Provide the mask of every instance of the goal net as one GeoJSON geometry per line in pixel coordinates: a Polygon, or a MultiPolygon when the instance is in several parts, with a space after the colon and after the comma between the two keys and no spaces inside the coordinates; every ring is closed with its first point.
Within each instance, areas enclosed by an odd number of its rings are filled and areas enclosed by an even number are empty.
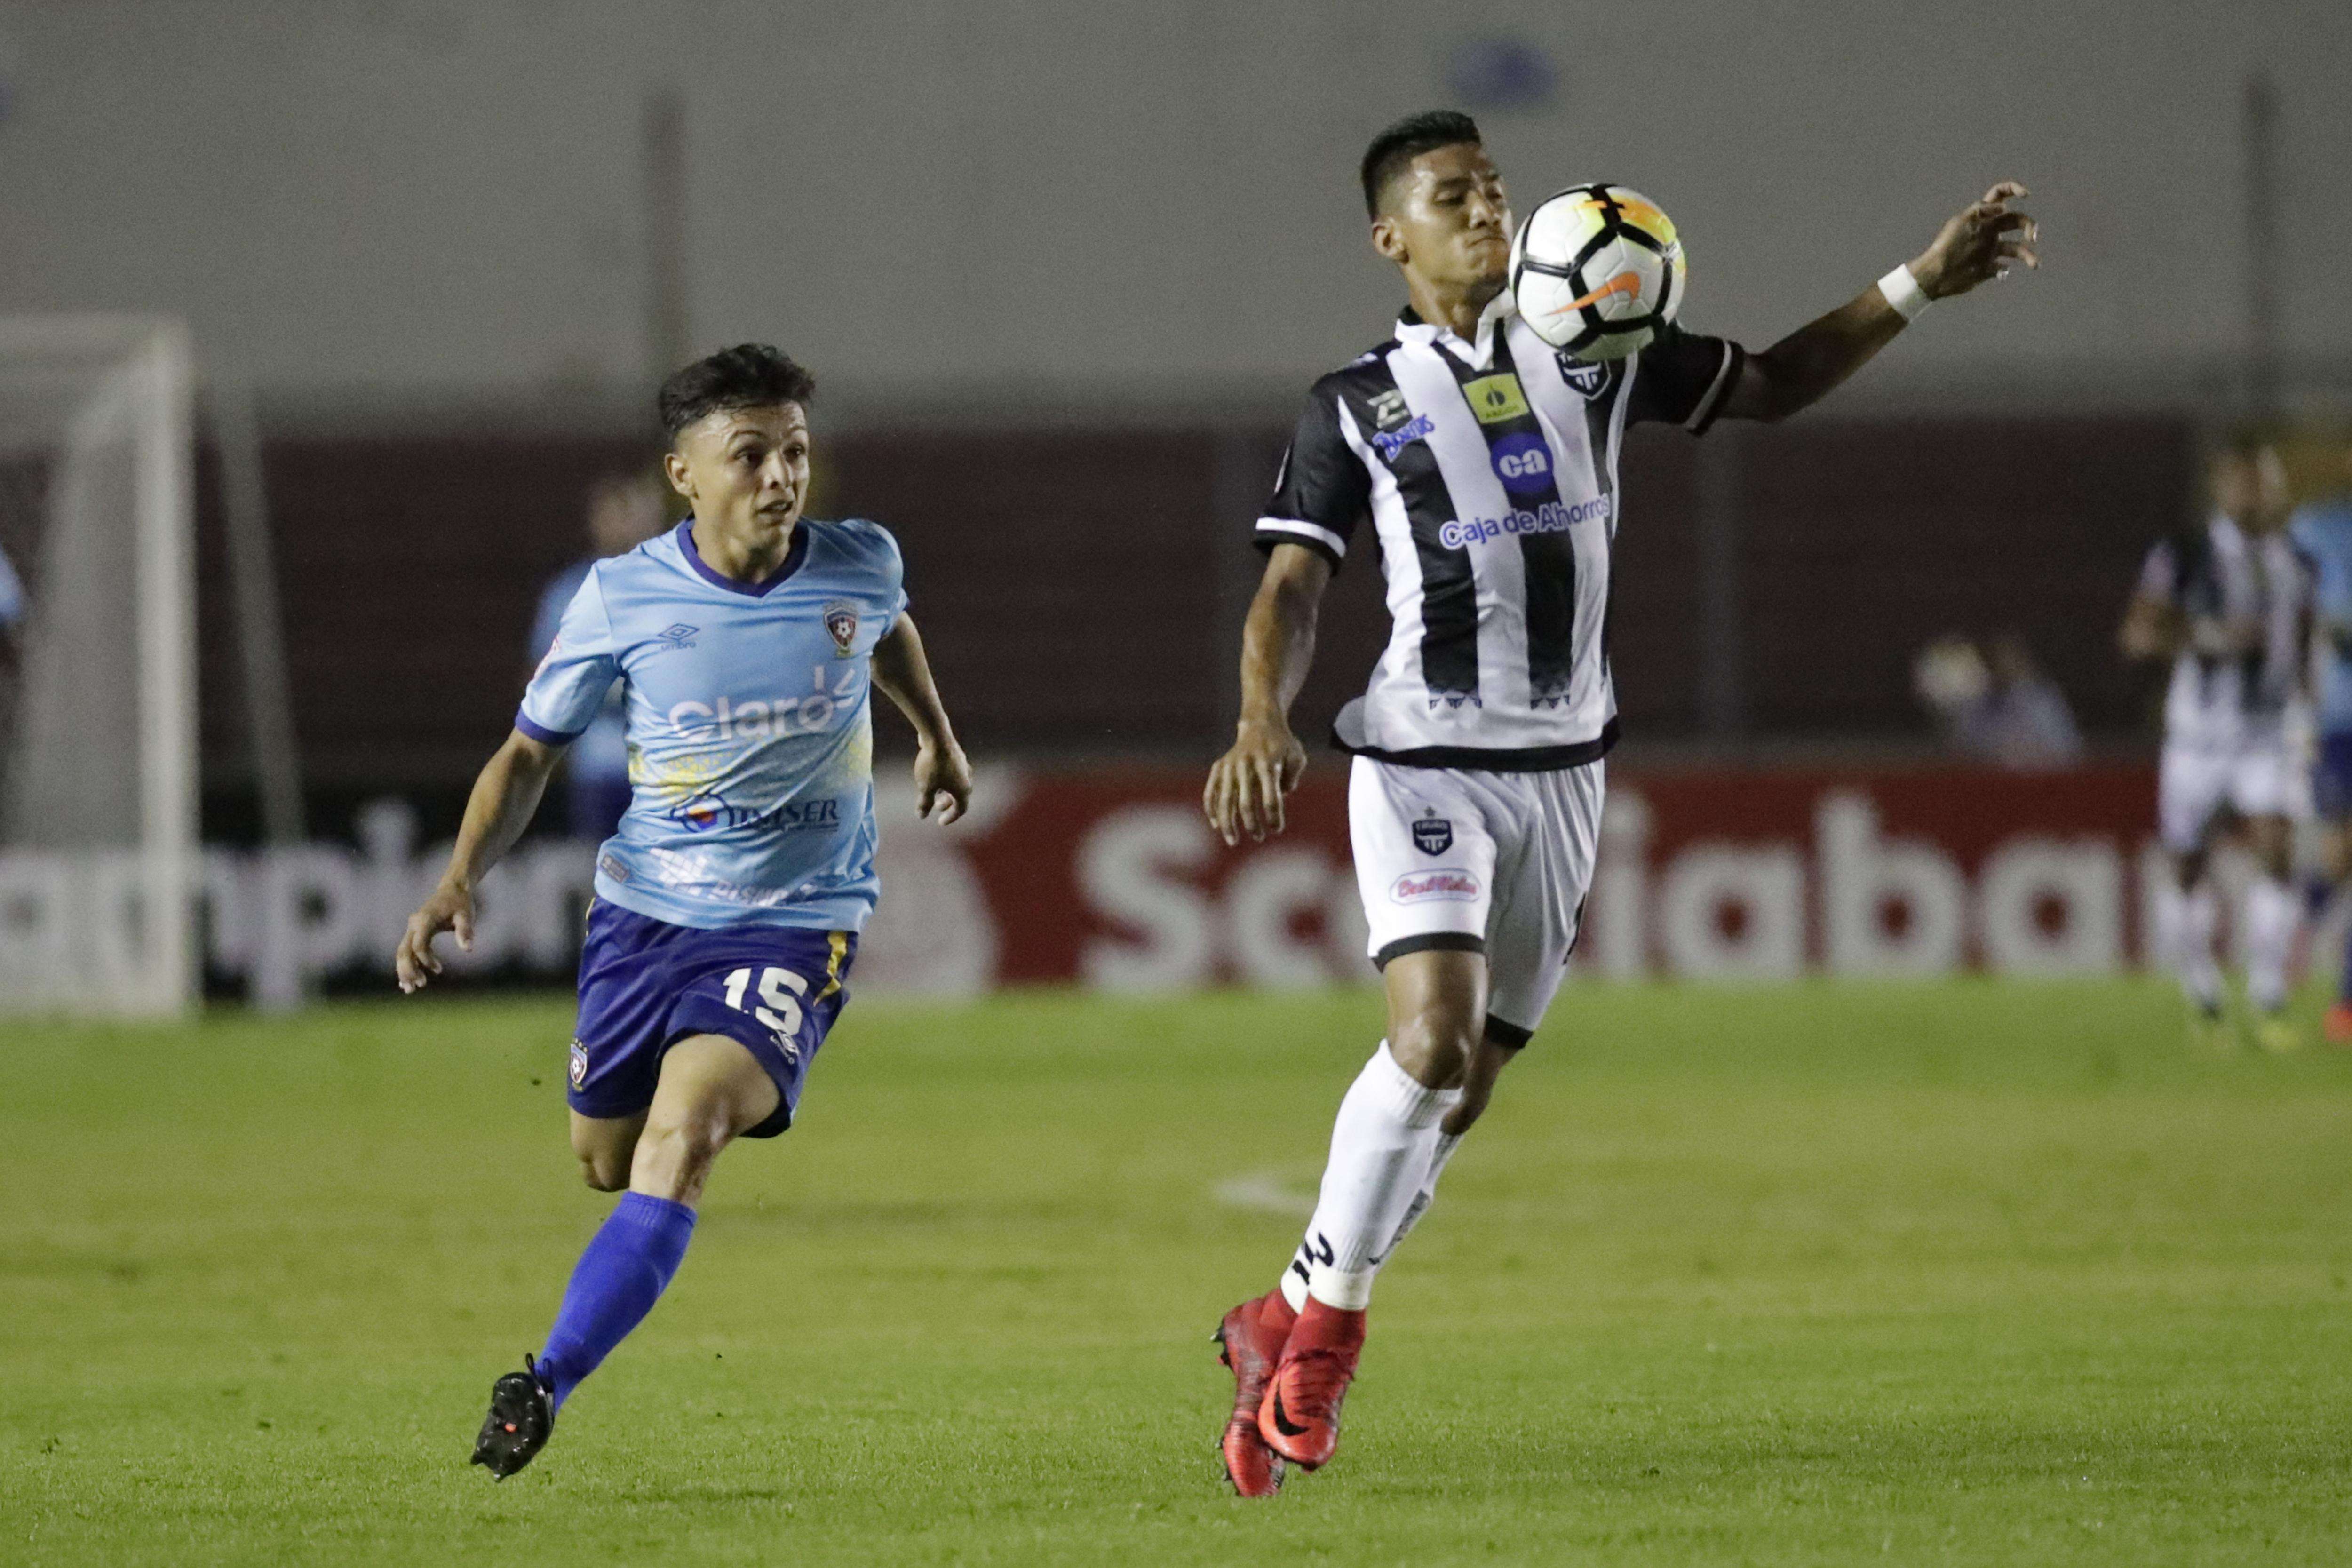
{"type": "Polygon", "coordinates": [[[192,471],[192,357],[185,331],[174,321],[120,317],[0,317],[0,1012],[179,1013],[197,1001],[200,979],[194,916],[197,858],[192,471]]]}

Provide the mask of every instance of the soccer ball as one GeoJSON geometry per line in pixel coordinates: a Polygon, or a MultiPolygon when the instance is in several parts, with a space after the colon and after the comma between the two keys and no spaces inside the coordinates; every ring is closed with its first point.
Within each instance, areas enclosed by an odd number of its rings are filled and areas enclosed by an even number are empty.
{"type": "Polygon", "coordinates": [[[1511,247],[1507,277],[1519,313],[1538,337],[1584,361],[1607,362],[1638,352],[1675,318],[1684,300],[1685,267],[1683,248],[1673,221],[1650,200],[1621,185],[1593,184],[1570,187],[1539,203],[1520,226],[1511,247]]]}

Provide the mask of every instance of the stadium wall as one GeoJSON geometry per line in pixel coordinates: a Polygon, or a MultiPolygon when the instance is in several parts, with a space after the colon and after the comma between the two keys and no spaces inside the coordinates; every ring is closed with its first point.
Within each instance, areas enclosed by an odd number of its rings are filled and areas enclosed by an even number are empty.
{"type": "MultiPolygon", "coordinates": [[[[2126,742],[2144,733],[2153,686],[2119,662],[2112,632],[2148,542],[2189,516],[2194,492],[2189,427],[2166,417],[1822,419],[1767,429],[1724,427],[1703,441],[1645,428],[1628,439],[1611,633],[1627,734],[1637,743],[1706,742],[1721,748],[1792,737],[1927,739],[1910,686],[1910,659],[1932,636],[2022,630],[2094,735],[2126,742]]],[[[824,440],[819,510],[877,516],[905,542],[914,606],[961,732],[974,751],[1040,758],[1211,755],[1230,726],[1240,621],[1260,569],[1246,535],[1285,438],[1279,426],[1071,430],[860,428],[824,440]]],[[[528,628],[541,584],[582,551],[581,510],[590,479],[649,461],[645,446],[623,435],[475,432],[274,438],[266,452],[299,746],[311,784],[344,805],[388,790],[451,804],[508,730],[529,661],[528,628]]],[[[214,464],[199,468],[202,705],[213,837],[236,834],[250,771],[214,464]]],[[[1298,726],[1311,739],[1363,681],[1387,634],[1375,563],[1362,549],[1332,587],[1298,726]]],[[[887,751],[901,732],[888,715],[877,725],[887,751]]]]}
{"type": "Polygon", "coordinates": [[[352,0],[260,7],[225,0],[15,2],[0,20],[0,310],[138,309],[189,319],[201,353],[293,405],[636,396],[677,350],[755,337],[789,344],[861,409],[1053,407],[1075,418],[1149,398],[1293,397],[1308,378],[1374,340],[1398,302],[1393,275],[1366,247],[1353,165],[1370,132],[1403,111],[1446,102],[1476,107],[1522,201],[1580,178],[1628,180],[1666,204],[1692,247],[1694,323],[1765,341],[1853,295],[1997,177],[2032,185],[2050,268],[1990,300],[1925,319],[1879,379],[1880,393],[1937,407],[1957,395],[2011,398],[2052,385],[2109,406],[2198,396],[2200,372],[2240,352],[2247,294],[2240,95],[2256,68],[2277,84],[2279,326],[2292,352],[2352,360],[2352,301],[2336,259],[2352,248],[2352,207],[2339,198],[2352,129],[2339,104],[2352,48],[2352,8],[2293,0],[2207,3],[1740,5],[1679,0],[1617,9],[1518,1],[1298,0],[1111,6],[1066,0],[878,3],[352,0]],[[679,93],[684,174],[661,202],[646,192],[646,94],[679,93]],[[654,258],[682,261],[682,343],[662,344],[654,258]],[[1514,76],[1477,68],[1501,48],[1529,63],[1514,76]],[[654,215],[683,209],[679,232],[653,233],[654,215]]]}

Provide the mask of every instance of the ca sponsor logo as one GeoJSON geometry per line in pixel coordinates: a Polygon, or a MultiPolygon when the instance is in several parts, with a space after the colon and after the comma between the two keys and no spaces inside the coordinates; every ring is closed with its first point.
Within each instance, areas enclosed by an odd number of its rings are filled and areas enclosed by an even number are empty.
{"type": "Polygon", "coordinates": [[[1395,431],[1375,432],[1371,439],[1384,459],[1392,463],[1406,446],[1431,434],[1435,426],[1427,416],[1417,416],[1395,431]]]}
{"type": "Polygon", "coordinates": [[[1440,544],[1448,549],[1465,549],[1473,544],[1507,536],[1561,532],[1587,521],[1609,519],[1612,510],[1612,497],[1601,496],[1570,505],[1558,500],[1545,501],[1533,510],[1515,509],[1501,518],[1475,518],[1447,522],[1439,531],[1440,544]]]}
{"type": "Polygon", "coordinates": [[[1436,901],[1474,902],[1481,896],[1481,884],[1472,872],[1450,868],[1439,868],[1426,872],[1411,873],[1399,877],[1392,884],[1389,894],[1392,902],[1402,905],[1436,901]]]}
{"type": "Polygon", "coordinates": [[[1550,486],[1553,461],[1549,447],[1540,436],[1522,433],[1503,437],[1493,444],[1490,456],[1493,468],[1507,491],[1516,496],[1537,495],[1550,486]]]}

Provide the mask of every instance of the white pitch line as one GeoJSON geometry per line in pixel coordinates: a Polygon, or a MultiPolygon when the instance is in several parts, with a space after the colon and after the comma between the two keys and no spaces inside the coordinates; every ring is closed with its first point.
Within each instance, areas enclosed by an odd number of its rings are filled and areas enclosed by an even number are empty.
{"type": "Polygon", "coordinates": [[[1231,1207],[1303,1217],[1312,1213],[1316,1201],[1314,1194],[1300,1193],[1286,1186],[1275,1173],[1260,1172],[1235,1176],[1216,1185],[1213,1194],[1218,1201],[1231,1207]]]}

